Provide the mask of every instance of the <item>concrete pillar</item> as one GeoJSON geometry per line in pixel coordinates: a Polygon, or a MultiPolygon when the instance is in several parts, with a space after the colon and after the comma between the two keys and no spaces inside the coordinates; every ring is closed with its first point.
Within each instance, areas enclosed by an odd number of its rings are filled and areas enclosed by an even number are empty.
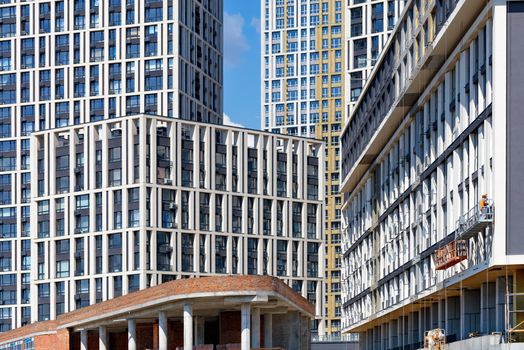
{"type": "Polygon", "coordinates": [[[381,331],[380,333],[381,327],[379,326],[375,326],[373,331],[374,337],[374,349],[380,349],[381,335],[381,331]]]}
{"type": "Polygon", "coordinates": [[[137,350],[136,327],[136,320],[134,319],[128,319],[128,350],[137,350]]]}
{"type": "Polygon", "coordinates": [[[416,311],[414,312],[413,313],[413,332],[411,336],[411,343],[409,344],[415,344],[419,342],[422,337],[420,334],[420,316],[421,318],[420,312],[416,311]]]}
{"type": "Polygon", "coordinates": [[[461,331],[461,324],[460,317],[461,313],[460,296],[455,296],[453,297],[448,297],[446,300],[446,326],[444,329],[446,330],[446,334],[450,342],[451,341],[460,340],[462,332],[461,331]]]}
{"type": "Polygon", "coordinates": [[[384,323],[380,326],[380,338],[381,336],[380,343],[380,349],[387,349],[388,330],[387,325],[388,324],[384,323]]]}
{"type": "Polygon", "coordinates": [[[269,348],[273,347],[273,333],[272,335],[273,321],[272,314],[269,313],[264,315],[264,346],[265,348],[269,348]]]}
{"type": "Polygon", "coordinates": [[[412,343],[412,337],[414,329],[414,325],[413,314],[411,311],[407,316],[407,329],[406,334],[405,345],[406,345],[410,346],[412,343]]]}
{"type": "MultiPolygon", "coordinates": [[[[495,327],[497,332],[501,332],[505,331],[506,327],[505,320],[505,315],[506,293],[506,279],[503,275],[503,277],[497,277],[496,282],[496,303],[495,307],[496,319],[496,323],[495,327]]],[[[508,287],[512,286],[510,284],[508,287]]]]}
{"type": "Polygon", "coordinates": [[[496,288],[494,282],[486,282],[481,285],[481,315],[480,319],[481,327],[481,332],[484,334],[489,334],[495,331],[496,313],[495,314],[496,300],[496,288]]]}
{"type": "Polygon", "coordinates": [[[159,350],[167,350],[168,348],[168,323],[167,312],[165,311],[160,311],[159,314],[158,328],[159,328],[158,332],[159,342],[159,350]]]}
{"type": "Polygon", "coordinates": [[[406,347],[410,344],[409,339],[409,319],[408,315],[404,315],[406,316],[402,316],[402,322],[401,326],[402,332],[402,341],[401,345],[402,347],[406,347]]]}
{"type": "Polygon", "coordinates": [[[187,303],[185,304],[184,305],[184,315],[183,320],[184,326],[184,350],[192,350],[193,348],[193,311],[192,304],[188,303],[187,303]]]}
{"type": "Polygon", "coordinates": [[[252,328],[251,344],[253,348],[260,348],[260,309],[258,308],[253,308],[253,311],[251,316],[252,320],[251,322],[252,328]]]}
{"type": "Polygon", "coordinates": [[[398,321],[399,320],[395,319],[394,320],[390,320],[388,324],[389,330],[388,349],[395,348],[398,346],[398,321]]]}
{"type": "Polygon", "coordinates": [[[462,325],[461,326],[463,339],[467,339],[469,334],[475,332],[480,332],[480,289],[467,289],[462,292],[461,309],[462,313],[461,318],[462,325]]]}
{"type": "Polygon", "coordinates": [[[205,341],[205,319],[202,317],[195,317],[195,335],[194,337],[196,346],[197,345],[204,345],[205,341]]]}
{"type": "Polygon", "coordinates": [[[439,316],[439,326],[436,328],[441,328],[446,330],[446,334],[448,334],[448,331],[446,327],[447,325],[447,311],[446,307],[447,303],[446,304],[446,299],[440,299],[438,302],[438,306],[439,312],[438,310],[439,316]]]}
{"type": "MultiPolygon", "coordinates": [[[[250,305],[248,304],[242,304],[241,307],[241,350],[250,350],[250,314],[250,305]]],[[[185,349],[183,350],[187,350],[189,349],[185,349]]]]}
{"type": "Polygon", "coordinates": [[[374,349],[375,344],[374,339],[374,332],[373,328],[369,329],[367,332],[368,341],[367,339],[367,348],[365,349],[370,349],[368,350],[374,349]]]}
{"type": "Polygon", "coordinates": [[[82,350],[88,350],[88,331],[87,329],[83,329],[80,333],[80,339],[81,343],[80,348],[82,350]]]}
{"type": "Polygon", "coordinates": [[[438,302],[435,302],[431,304],[431,328],[429,329],[434,329],[439,328],[439,306],[438,302]]]}
{"type": "Polygon", "coordinates": [[[108,350],[109,348],[107,333],[107,329],[105,325],[99,327],[99,350],[108,350]]]}

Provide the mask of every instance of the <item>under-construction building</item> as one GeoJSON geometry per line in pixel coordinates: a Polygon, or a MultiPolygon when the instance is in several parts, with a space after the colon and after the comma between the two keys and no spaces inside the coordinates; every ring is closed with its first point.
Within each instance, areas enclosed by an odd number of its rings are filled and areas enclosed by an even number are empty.
{"type": "Polygon", "coordinates": [[[445,341],[447,349],[488,349],[514,346],[499,344],[524,341],[524,240],[522,235],[524,215],[524,188],[520,182],[524,173],[524,105],[521,100],[524,94],[524,2],[505,0],[407,0],[396,25],[344,128],[342,136],[343,246],[343,333],[359,333],[361,349],[416,349],[430,346],[425,335],[438,335],[435,339],[445,341]]]}

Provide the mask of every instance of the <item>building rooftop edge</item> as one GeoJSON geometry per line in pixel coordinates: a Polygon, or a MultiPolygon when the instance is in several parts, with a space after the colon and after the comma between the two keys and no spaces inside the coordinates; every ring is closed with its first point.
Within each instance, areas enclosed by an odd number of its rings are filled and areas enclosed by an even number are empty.
{"type": "Polygon", "coordinates": [[[303,136],[273,133],[265,130],[222,124],[207,122],[201,122],[183,119],[181,118],[173,118],[165,116],[145,113],[138,113],[140,114],[124,115],[116,118],[99,120],[100,121],[93,121],[60,127],[48,128],[41,130],[32,132],[31,135],[37,136],[54,131],[67,130],[73,128],[77,128],[90,125],[106,124],[112,122],[118,122],[119,120],[145,117],[153,119],[157,119],[163,121],[173,121],[193,125],[216,127],[235,130],[238,131],[250,132],[272,136],[280,137],[299,140],[320,144],[324,144],[323,140],[316,138],[303,136]]]}

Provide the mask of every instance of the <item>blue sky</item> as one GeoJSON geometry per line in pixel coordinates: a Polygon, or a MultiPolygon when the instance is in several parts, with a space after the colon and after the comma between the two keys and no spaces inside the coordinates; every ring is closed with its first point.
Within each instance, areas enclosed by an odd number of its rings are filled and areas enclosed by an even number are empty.
{"type": "Polygon", "coordinates": [[[224,113],[230,118],[233,123],[256,129],[260,129],[260,28],[260,2],[256,0],[224,0],[224,113]]]}

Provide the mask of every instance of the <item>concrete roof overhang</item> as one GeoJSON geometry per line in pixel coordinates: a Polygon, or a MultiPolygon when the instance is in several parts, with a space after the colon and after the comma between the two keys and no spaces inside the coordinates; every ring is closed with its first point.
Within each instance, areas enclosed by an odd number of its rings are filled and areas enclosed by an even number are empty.
{"type": "Polygon", "coordinates": [[[230,275],[183,279],[168,282],[86,307],[61,315],[55,320],[38,322],[0,334],[0,344],[42,334],[51,334],[63,329],[77,331],[83,329],[93,329],[101,325],[118,328],[126,326],[127,319],[132,318],[144,321],[157,319],[159,311],[166,311],[170,318],[182,318],[184,305],[191,303],[194,316],[215,316],[224,311],[233,311],[240,310],[242,304],[248,303],[255,307],[260,308],[262,313],[285,313],[291,311],[296,311],[310,318],[315,318],[315,307],[278,278],[269,276],[245,275],[230,275]]]}

